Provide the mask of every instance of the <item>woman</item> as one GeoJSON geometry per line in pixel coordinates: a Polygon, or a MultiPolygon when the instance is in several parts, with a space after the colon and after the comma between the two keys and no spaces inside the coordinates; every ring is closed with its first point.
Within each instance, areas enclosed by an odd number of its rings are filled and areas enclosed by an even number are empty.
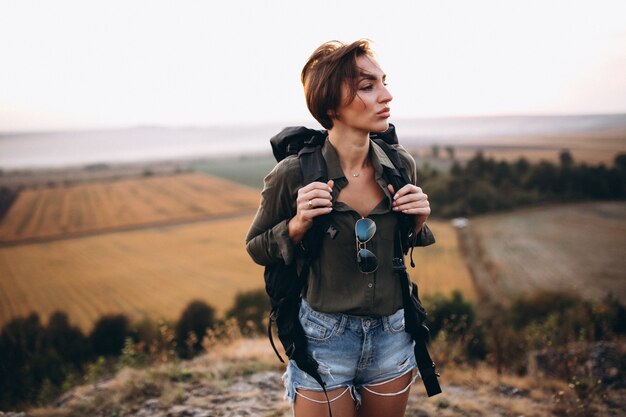
{"type": "MultiPolygon", "coordinates": [[[[392,164],[382,150],[368,138],[370,133],[388,130],[392,96],[387,89],[386,76],[376,61],[366,39],[350,44],[334,41],[323,44],[311,55],[301,73],[308,109],[329,133],[322,150],[328,172],[328,183],[314,182],[303,186],[298,157],[288,157],[277,164],[265,179],[260,206],[247,237],[247,250],[255,262],[265,266],[282,259],[288,264],[297,260],[297,247],[317,216],[329,215],[330,227],[324,237],[319,254],[309,267],[306,290],[300,308],[300,320],[306,333],[309,351],[319,364],[318,370],[326,384],[334,416],[400,416],[404,414],[416,365],[411,337],[405,332],[400,282],[392,271],[392,259],[399,212],[415,215],[415,229],[418,233],[431,213],[427,197],[415,184],[415,161],[401,146],[397,149],[403,164],[412,175],[412,183],[395,191],[383,175],[383,166],[392,164]],[[377,266],[366,265],[357,253],[366,248],[377,257],[377,266]],[[356,236],[357,231],[364,226],[369,231],[365,237],[356,236]]],[[[328,416],[326,398],[319,384],[290,361],[284,376],[286,393],[297,417],[328,416]]]]}

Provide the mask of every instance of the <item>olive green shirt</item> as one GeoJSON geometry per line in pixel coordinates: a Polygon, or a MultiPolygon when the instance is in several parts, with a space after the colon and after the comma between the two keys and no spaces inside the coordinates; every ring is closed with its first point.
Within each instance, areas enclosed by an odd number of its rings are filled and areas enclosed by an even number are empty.
{"type": "MultiPolygon", "coordinates": [[[[383,164],[393,168],[393,164],[379,146],[370,140],[369,157],[375,171],[375,179],[383,191],[385,196],[367,216],[376,223],[376,233],[365,246],[378,257],[379,267],[374,273],[366,274],[360,272],[357,262],[357,247],[354,225],[361,216],[347,204],[337,201],[340,191],[349,183],[341,168],[338,156],[330,141],[326,141],[322,148],[322,154],[326,162],[328,178],[334,180],[332,196],[333,209],[329,215],[329,226],[324,236],[319,255],[312,261],[307,279],[308,288],[304,297],[315,310],[328,313],[341,313],[357,315],[390,315],[402,307],[402,295],[400,281],[392,269],[392,260],[394,256],[394,238],[399,216],[392,210],[392,196],[387,187],[387,182],[383,175],[383,164]]],[[[304,185],[298,157],[294,155],[281,160],[265,178],[259,207],[246,239],[246,247],[253,260],[260,265],[268,265],[282,259],[287,265],[297,260],[298,248],[289,237],[287,223],[296,213],[297,191],[304,185]]],[[[396,145],[401,160],[414,183],[416,179],[416,165],[414,160],[402,146],[396,145]]]]}

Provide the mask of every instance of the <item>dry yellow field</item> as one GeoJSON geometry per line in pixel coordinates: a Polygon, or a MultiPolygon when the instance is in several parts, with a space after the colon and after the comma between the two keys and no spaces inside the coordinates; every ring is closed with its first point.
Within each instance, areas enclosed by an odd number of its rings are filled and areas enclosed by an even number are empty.
{"type": "MultiPolygon", "coordinates": [[[[485,157],[513,162],[522,157],[534,163],[544,160],[559,163],[559,153],[565,149],[569,150],[574,159],[578,163],[613,165],[615,157],[618,153],[626,153],[626,130],[622,128],[613,128],[591,133],[586,131],[552,134],[518,136],[518,137],[484,138],[478,139],[472,142],[453,144],[455,151],[455,155],[458,160],[465,161],[475,156],[476,152],[481,149],[485,157]]],[[[431,145],[418,148],[417,154],[426,156],[432,154],[431,145]]],[[[441,153],[447,157],[443,144],[441,153]]]]}
{"type": "Polygon", "coordinates": [[[245,250],[243,241],[253,216],[247,215],[240,218],[122,232],[49,242],[0,248],[0,324],[13,317],[25,315],[35,309],[44,319],[57,309],[67,311],[72,322],[87,330],[102,314],[122,312],[134,320],[142,317],[175,319],[192,299],[203,299],[221,312],[230,307],[236,292],[261,287],[263,283],[262,269],[251,261],[245,250]]]}
{"type": "Polygon", "coordinates": [[[419,284],[420,297],[428,294],[441,293],[448,295],[455,290],[460,290],[467,299],[475,300],[476,294],[471,276],[460,252],[456,230],[448,221],[428,220],[428,224],[436,238],[436,244],[421,248],[414,248],[413,257],[416,267],[410,269],[408,256],[406,262],[411,279],[419,284]]]}
{"type": "MultiPolygon", "coordinates": [[[[215,307],[220,315],[230,308],[237,292],[263,287],[263,269],[252,262],[245,250],[245,237],[259,199],[259,191],[198,174],[153,178],[142,178],[131,180],[54,189],[30,190],[30,198],[39,204],[14,206],[7,216],[14,216],[5,225],[21,224],[14,218],[31,219],[20,210],[32,211],[32,207],[39,207],[36,215],[21,230],[17,244],[6,243],[0,250],[0,325],[17,316],[38,312],[44,321],[56,310],[67,311],[72,322],[88,331],[96,320],[106,313],[124,313],[134,320],[143,318],[175,320],[192,299],[201,299],[215,307]],[[91,233],[80,236],[61,230],[66,218],[52,213],[81,212],[82,230],[91,233]],[[89,206],[84,202],[97,195],[102,199],[106,194],[113,200],[89,206]],[[28,236],[47,236],[44,232],[56,237],[48,241],[27,242],[28,236]],[[64,204],[51,203],[59,195],[64,204]],[[124,211],[117,206],[133,207],[132,211],[124,211]],[[181,225],[181,219],[196,220],[181,225]],[[125,230],[114,225],[134,226],[125,230]],[[116,221],[115,212],[123,218],[116,221]]],[[[447,222],[431,221],[430,225],[437,238],[437,244],[426,248],[416,248],[413,254],[417,267],[410,270],[413,280],[419,283],[422,295],[459,289],[470,299],[475,297],[470,276],[459,253],[455,231],[447,222]]]]}
{"type": "MultiPolygon", "coordinates": [[[[134,320],[142,317],[175,319],[191,299],[202,299],[222,313],[231,306],[236,292],[263,287],[262,268],[252,262],[244,249],[244,238],[253,216],[248,215],[234,219],[228,219],[91,236],[81,238],[0,248],[0,325],[15,316],[23,316],[35,309],[44,319],[57,309],[66,311],[73,322],[87,330],[104,313],[123,312],[134,320]]],[[[421,295],[437,292],[448,293],[458,288],[469,298],[474,299],[474,294],[471,279],[458,251],[454,230],[446,223],[432,222],[431,226],[438,240],[437,244],[427,248],[417,248],[414,252],[416,268],[410,271],[412,278],[420,284],[421,295]]]]}
{"type": "Polygon", "coordinates": [[[106,181],[60,187],[23,190],[0,222],[0,243],[56,237],[66,237],[142,225],[185,221],[241,212],[255,211],[259,201],[258,191],[225,180],[196,173],[187,173],[178,175],[133,178],[113,181],[106,181]]]}

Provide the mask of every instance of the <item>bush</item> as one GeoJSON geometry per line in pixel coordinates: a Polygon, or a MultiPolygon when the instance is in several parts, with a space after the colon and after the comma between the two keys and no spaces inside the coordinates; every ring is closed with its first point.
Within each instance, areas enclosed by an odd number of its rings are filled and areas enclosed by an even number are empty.
{"type": "Polygon", "coordinates": [[[460,362],[485,359],[488,353],[486,337],[487,328],[483,324],[475,325],[475,313],[473,305],[468,301],[464,299],[460,291],[454,291],[449,298],[439,293],[424,298],[424,304],[428,314],[426,324],[430,330],[431,341],[436,339],[434,349],[441,351],[433,353],[444,363],[450,361],[460,362]]]}
{"type": "Polygon", "coordinates": [[[190,358],[202,350],[202,341],[208,329],[212,328],[215,324],[215,310],[203,301],[199,300],[194,300],[186,307],[177,323],[176,330],[176,335],[177,351],[180,358],[190,358]]]}
{"type": "Polygon", "coordinates": [[[576,295],[553,291],[542,291],[522,296],[513,301],[509,310],[510,322],[518,330],[532,323],[545,320],[550,314],[557,313],[561,313],[580,302],[581,304],[581,299],[576,295]]]}
{"type": "Polygon", "coordinates": [[[96,323],[89,337],[93,353],[98,356],[119,356],[123,349],[126,337],[130,336],[129,322],[126,316],[121,314],[105,316],[99,319],[96,323]]]}
{"type": "Polygon", "coordinates": [[[64,362],[71,363],[76,369],[80,369],[82,364],[89,356],[89,348],[88,341],[79,328],[75,326],[71,326],[67,314],[63,312],[58,311],[53,313],[49,319],[48,324],[45,330],[44,337],[46,346],[56,352],[64,362]]]}
{"type": "Polygon", "coordinates": [[[234,305],[226,314],[227,318],[235,318],[243,334],[248,334],[255,333],[259,334],[266,333],[267,329],[267,320],[270,309],[270,301],[265,289],[261,289],[253,290],[236,294],[234,305]]]}
{"type": "Polygon", "coordinates": [[[447,298],[439,293],[429,297],[425,297],[424,302],[428,315],[426,323],[430,330],[431,334],[431,338],[436,338],[440,331],[444,329],[451,335],[463,338],[468,330],[472,325],[475,315],[472,304],[464,299],[460,291],[456,290],[452,293],[451,298],[447,298]]]}
{"type": "Polygon", "coordinates": [[[45,368],[41,357],[43,329],[38,314],[33,313],[25,318],[14,318],[4,326],[0,335],[0,405],[5,406],[18,404],[22,402],[31,402],[35,401],[45,378],[45,368]]]}

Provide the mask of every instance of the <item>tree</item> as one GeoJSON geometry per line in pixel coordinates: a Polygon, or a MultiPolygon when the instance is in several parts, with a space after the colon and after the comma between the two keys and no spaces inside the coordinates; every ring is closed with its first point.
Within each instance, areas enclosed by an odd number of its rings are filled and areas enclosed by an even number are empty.
{"type": "Polygon", "coordinates": [[[431,146],[432,152],[433,157],[436,159],[440,158],[439,157],[440,149],[439,145],[435,144],[431,146]]]}
{"type": "Polygon", "coordinates": [[[445,149],[448,155],[448,158],[453,161],[455,160],[455,148],[451,146],[446,146],[445,149]]]}
{"type": "Polygon", "coordinates": [[[565,149],[560,152],[559,157],[561,167],[570,167],[574,164],[574,160],[572,155],[570,151],[566,149],[565,149]]]}

